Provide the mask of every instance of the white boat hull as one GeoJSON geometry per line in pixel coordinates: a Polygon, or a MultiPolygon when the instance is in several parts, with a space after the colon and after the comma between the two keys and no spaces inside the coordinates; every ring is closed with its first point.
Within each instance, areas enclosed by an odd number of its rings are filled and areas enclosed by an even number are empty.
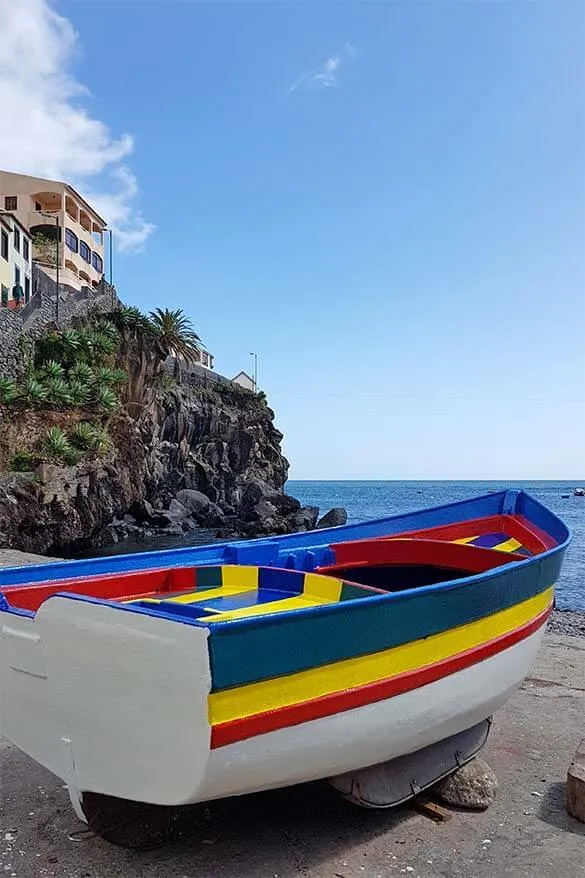
{"type": "Polygon", "coordinates": [[[182,805],[270,789],[338,775],[409,754],[467,729],[492,715],[518,689],[533,662],[542,639],[544,627],[493,656],[436,681],[382,701],[212,749],[207,702],[211,683],[206,630],[116,609],[103,604],[57,597],[42,605],[34,618],[7,614],[2,621],[0,679],[1,687],[0,716],[4,735],[67,783],[78,814],[83,791],[161,805],[182,805]]]}

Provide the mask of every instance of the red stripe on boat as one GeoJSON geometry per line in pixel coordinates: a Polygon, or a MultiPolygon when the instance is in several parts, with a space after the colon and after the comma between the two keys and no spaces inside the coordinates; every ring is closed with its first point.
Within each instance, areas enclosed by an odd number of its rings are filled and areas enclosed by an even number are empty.
{"type": "Polygon", "coordinates": [[[475,664],[505,650],[531,635],[545,624],[552,610],[553,603],[549,607],[530,622],[506,634],[449,658],[413,671],[347,691],[327,695],[313,700],[213,726],[211,736],[211,748],[217,748],[259,735],[350,710],[390,698],[421,687],[475,664]]]}

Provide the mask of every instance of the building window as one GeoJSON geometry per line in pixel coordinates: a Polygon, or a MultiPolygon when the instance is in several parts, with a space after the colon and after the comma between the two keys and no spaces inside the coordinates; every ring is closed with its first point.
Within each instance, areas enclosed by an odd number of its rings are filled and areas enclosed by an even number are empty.
{"type": "Polygon", "coordinates": [[[98,254],[94,252],[92,256],[92,263],[95,270],[99,273],[103,273],[103,261],[98,254]]]}
{"type": "Polygon", "coordinates": [[[29,303],[28,302],[30,298],[30,279],[27,275],[27,277],[25,277],[25,303],[29,303]]]}
{"type": "Polygon", "coordinates": [[[21,274],[18,266],[15,266],[15,286],[21,285],[20,284],[21,274]]]}
{"type": "Polygon", "coordinates": [[[8,261],[9,243],[8,234],[2,230],[1,235],[1,242],[0,249],[1,255],[4,260],[8,261]]]}
{"type": "Polygon", "coordinates": [[[29,254],[30,250],[29,245],[29,239],[23,236],[23,257],[26,262],[30,261],[29,260],[29,254]]]}
{"type": "Polygon", "coordinates": [[[5,204],[5,211],[17,211],[17,196],[6,196],[4,200],[5,204]]]}
{"type": "Polygon", "coordinates": [[[77,253],[79,244],[77,236],[71,230],[67,228],[65,231],[65,241],[68,248],[73,252],[77,253]]]}
{"type": "Polygon", "coordinates": [[[91,263],[91,251],[87,244],[83,241],[79,241],[79,253],[82,259],[88,263],[91,263]]]}
{"type": "Polygon", "coordinates": [[[14,236],[14,249],[18,252],[20,253],[20,233],[19,229],[15,228],[14,228],[13,232],[14,236]]]}

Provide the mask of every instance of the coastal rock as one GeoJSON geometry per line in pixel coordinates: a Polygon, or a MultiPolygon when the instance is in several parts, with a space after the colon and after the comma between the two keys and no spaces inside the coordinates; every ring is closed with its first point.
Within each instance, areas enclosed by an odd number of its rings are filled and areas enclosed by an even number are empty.
{"type": "Polygon", "coordinates": [[[88,413],[72,410],[9,410],[0,406],[0,546],[53,555],[72,555],[128,536],[145,537],[154,530],[189,529],[196,525],[227,530],[247,537],[309,529],[316,523],[317,510],[302,510],[298,501],[283,494],[289,466],[281,451],[282,434],[274,427],[272,411],[253,395],[225,386],[220,391],[206,386],[204,392],[189,383],[155,391],[151,402],[132,417],[125,408],[107,421],[113,447],[104,458],[83,460],[76,468],[52,464],[44,466],[42,475],[7,473],[15,448],[32,452],[53,425],[69,433],[88,413]]]}
{"type": "Polygon", "coordinates": [[[154,510],[152,505],[147,499],[141,499],[133,502],[129,509],[129,513],[134,517],[136,521],[142,523],[151,520],[154,515],[154,510]]]}
{"type": "Polygon", "coordinates": [[[497,777],[489,766],[481,758],[475,758],[452,774],[438,783],[433,788],[434,792],[446,803],[457,807],[481,810],[486,810],[496,796],[498,786],[497,777]]]}
{"type": "Polygon", "coordinates": [[[280,516],[287,516],[298,512],[301,508],[300,502],[295,498],[283,493],[277,493],[271,492],[264,497],[275,509],[280,516]]]}
{"type": "Polygon", "coordinates": [[[209,510],[211,503],[210,499],[200,491],[192,489],[183,489],[178,492],[176,500],[192,514],[196,516],[205,515],[209,510]]]}
{"type": "Polygon", "coordinates": [[[174,517],[180,520],[185,520],[183,519],[189,518],[190,514],[189,510],[180,502],[176,499],[172,498],[169,504],[169,513],[174,517]]]}
{"type": "Polygon", "coordinates": [[[299,531],[308,531],[315,528],[319,513],[319,508],[310,506],[302,508],[290,518],[292,532],[299,531]]]}
{"type": "Polygon", "coordinates": [[[345,508],[339,507],[335,507],[330,510],[317,522],[316,527],[319,529],[339,526],[347,524],[347,512],[345,508]]]}

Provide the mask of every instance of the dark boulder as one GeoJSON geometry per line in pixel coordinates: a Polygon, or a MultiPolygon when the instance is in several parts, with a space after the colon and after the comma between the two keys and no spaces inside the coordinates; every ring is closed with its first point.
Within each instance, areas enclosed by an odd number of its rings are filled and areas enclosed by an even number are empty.
{"type": "Polygon", "coordinates": [[[314,529],[316,524],[319,513],[319,507],[302,507],[301,509],[289,518],[293,531],[308,531],[314,529]]]}
{"type": "Polygon", "coordinates": [[[298,512],[301,508],[301,503],[295,498],[285,494],[279,493],[270,493],[265,496],[265,498],[277,511],[279,515],[286,516],[298,512]]]}
{"type": "Polygon", "coordinates": [[[249,483],[246,487],[242,497],[241,503],[243,510],[248,510],[254,507],[258,502],[264,498],[274,494],[274,489],[263,481],[256,480],[249,483]]]}
{"type": "Polygon", "coordinates": [[[191,489],[183,489],[177,493],[177,501],[185,507],[189,512],[197,517],[204,515],[208,512],[211,502],[207,496],[199,491],[191,489]]]}
{"type": "Polygon", "coordinates": [[[185,507],[182,503],[175,499],[171,499],[169,506],[169,513],[175,517],[181,520],[188,518],[190,514],[189,510],[185,507]]]}
{"type": "Polygon", "coordinates": [[[330,510],[317,522],[316,527],[320,529],[345,525],[347,522],[347,512],[345,508],[339,507],[335,507],[330,510]]]}
{"type": "Polygon", "coordinates": [[[155,513],[152,504],[148,501],[144,499],[139,499],[132,503],[129,509],[129,513],[134,517],[137,522],[141,523],[152,519],[155,513]]]}

